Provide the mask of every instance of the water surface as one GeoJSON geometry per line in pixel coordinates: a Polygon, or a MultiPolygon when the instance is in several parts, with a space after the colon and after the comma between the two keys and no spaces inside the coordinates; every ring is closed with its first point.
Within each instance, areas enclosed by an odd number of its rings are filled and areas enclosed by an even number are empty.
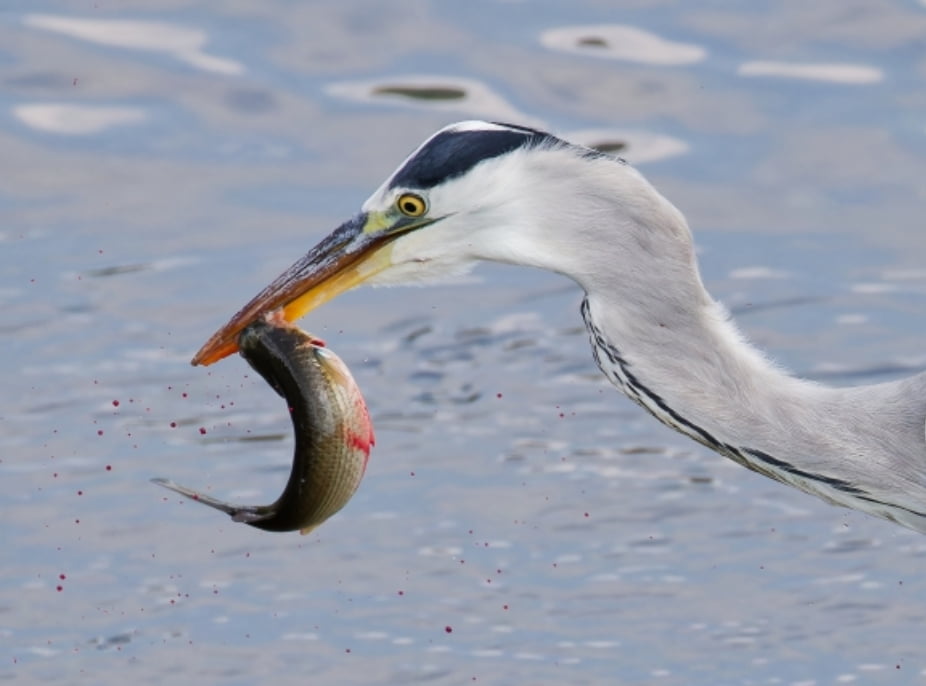
{"type": "Polygon", "coordinates": [[[1,679],[17,683],[160,684],[169,679],[215,683],[752,684],[913,683],[926,677],[922,630],[926,616],[925,538],[884,522],[834,508],[745,471],[666,429],[612,389],[594,368],[578,314],[579,292],[560,276],[489,266],[464,285],[351,292],[303,321],[350,364],[370,403],[379,438],[365,482],[346,510],[308,537],[262,533],[163,492],[147,480],[162,475],[241,502],[270,502],[285,483],[291,452],[289,421],[277,397],[237,358],[206,369],[189,367],[192,352],[242,303],[357,207],[405,155],[438,126],[467,117],[513,120],[621,151],[685,212],[696,232],[704,279],[756,343],[800,374],[835,384],[883,381],[922,369],[926,242],[922,216],[926,153],[922,55],[926,6],[912,2],[722,3],[518,3],[154,3],[6,3],[0,15],[0,120],[3,379],[0,432],[5,573],[0,581],[1,679]]]}

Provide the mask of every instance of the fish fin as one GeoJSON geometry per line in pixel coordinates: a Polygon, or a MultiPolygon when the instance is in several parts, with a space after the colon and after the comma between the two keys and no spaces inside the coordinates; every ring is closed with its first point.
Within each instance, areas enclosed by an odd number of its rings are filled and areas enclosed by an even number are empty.
{"type": "Polygon", "coordinates": [[[305,535],[307,535],[317,528],[318,524],[315,524],[299,529],[300,534],[304,536],[305,535]]]}
{"type": "Polygon", "coordinates": [[[231,516],[234,521],[249,522],[265,518],[267,515],[255,510],[255,506],[237,506],[209,496],[164,478],[152,478],[151,482],[178,493],[194,501],[219,510],[231,516]]]}

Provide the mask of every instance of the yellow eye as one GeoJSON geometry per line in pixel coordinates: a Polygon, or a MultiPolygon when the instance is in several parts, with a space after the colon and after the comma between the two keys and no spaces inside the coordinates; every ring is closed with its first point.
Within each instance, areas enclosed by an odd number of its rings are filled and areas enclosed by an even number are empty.
{"type": "Polygon", "coordinates": [[[420,217],[426,212],[427,208],[425,200],[419,195],[411,193],[404,193],[397,198],[396,205],[403,214],[410,217],[420,217]]]}

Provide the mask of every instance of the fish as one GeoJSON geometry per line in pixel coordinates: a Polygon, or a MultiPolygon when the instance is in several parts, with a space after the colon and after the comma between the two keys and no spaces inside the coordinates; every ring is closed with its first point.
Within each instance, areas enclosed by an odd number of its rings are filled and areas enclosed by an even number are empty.
{"type": "Polygon", "coordinates": [[[164,478],[154,478],[152,482],[227,514],[234,520],[263,530],[277,532],[296,531],[307,534],[344,507],[356,491],[365,473],[371,449],[375,443],[374,430],[365,401],[346,364],[317,338],[283,319],[279,311],[258,319],[242,331],[238,339],[240,355],[287,402],[295,436],[295,445],[291,472],[283,493],[271,505],[237,505],[217,499],[164,478]]]}

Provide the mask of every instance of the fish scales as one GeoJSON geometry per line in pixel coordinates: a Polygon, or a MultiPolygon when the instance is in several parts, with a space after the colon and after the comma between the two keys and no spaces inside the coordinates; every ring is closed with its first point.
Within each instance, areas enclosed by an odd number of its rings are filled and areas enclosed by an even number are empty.
{"type": "Polygon", "coordinates": [[[358,487],[365,472],[370,450],[375,440],[371,421],[362,395],[345,364],[319,340],[274,314],[259,320],[242,331],[238,342],[241,355],[276,391],[287,403],[294,430],[295,442],[292,470],[284,491],[271,505],[235,505],[205,495],[165,479],[153,479],[156,483],[230,515],[232,519],[268,531],[300,531],[306,534],[344,507],[358,487]]]}

